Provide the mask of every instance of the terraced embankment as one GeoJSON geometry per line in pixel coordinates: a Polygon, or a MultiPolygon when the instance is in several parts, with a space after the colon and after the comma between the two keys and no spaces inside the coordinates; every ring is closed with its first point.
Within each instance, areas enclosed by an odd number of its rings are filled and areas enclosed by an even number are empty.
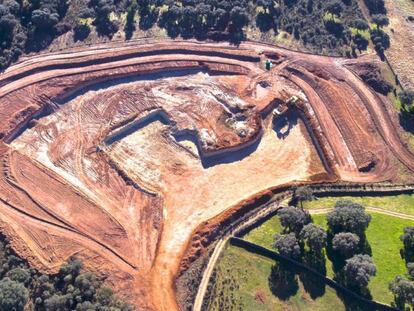
{"type": "Polygon", "coordinates": [[[218,227],[226,225],[226,219],[235,215],[250,200],[279,186],[297,182],[313,182],[345,180],[353,182],[406,181],[411,179],[414,168],[414,156],[406,150],[383,105],[387,99],[378,96],[346,67],[348,60],[314,56],[254,43],[246,43],[237,48],[223,44],[170,41],[117,47],[110,44],[88,49],[35,56],[13,66],[0,76],[1,156],[0,197],[0,222],[2,230],[11,238],[13,247],[36,268],[52,272],[72,254],[83,258],[87,267],[107,277],[116,289],[128,296],[142,309],[170,310],[177,308],[173,279],[202,254],[218,227]],[[294,106],[276,121],[270,111],[294,97],[299,98],[294,106]],[[264,71],[261,60],[268,56],[275,62],[271,71],[264,71]]]}

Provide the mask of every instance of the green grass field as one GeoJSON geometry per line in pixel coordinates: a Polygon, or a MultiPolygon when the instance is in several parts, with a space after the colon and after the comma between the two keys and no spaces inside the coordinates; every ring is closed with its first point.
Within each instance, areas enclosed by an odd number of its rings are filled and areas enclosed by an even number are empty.
{"type": "Polygon", "coordinates": [[[282,228],[278,217],[274,216],[265,222],[263,224],[247,233],[243,238],[244,239],[253,243],[272,249],[274,235],[281,232],[282,228]]]}
{"type": "Polygon", "coordinates": [[[208,302],[207,310],[211,311],[234,310],[252,311],[283,310],[310,310],[329,311],[334,305],[336,311],[346,310],[343,303],[337,296],[335,291],[326,285],[324,295],[313,300],[305,290],[302,284],[297,277],[299,287],[297,292],[287,300],[282,300],[276,297],[271,291],[269,287],[268,280],[274,261],[264,257],[249,252],[241,248],[229,245],[225,250],[216,267],[216,272],[213,284],[212,294],[208,302]]]}
{"type": "MultiPolygon", "coordinates": [[[[372,250],[372,256],[377,268],[377,275],[370,280],[369,288],[374,299],[381,302],[389,304],[393,299],[393,295],[388,289],[389,282],[393,280],[396,275],[403,275],[406,271],[404,260],[400,256],[400,250],[402,247],[402,243],[399,238],[402,233],[405,226],[414,225],[414,221],[402,219],[386,215],[375,213],[370,213],[372,217],[371,222],[366,232],[367,238],[372,250]]],[[[326,215],[313,215],[314,223],[318,224],[326,228],[326,215]]],[[[328,271],[328,275],[332,275],[333,271],[328,271]]],[[[326,268],[331,270],[331,267],[326,268]]]]}
{"type": "Polygon", "coordinates": [[[359,197],[355,196],[333,197],[322,197],[315,200],[311,201],[304,202],[303,206],[307,209],[326,208],[332,208],[337,200],[351,200],[355,202],[359,203],[365,206],[375,207],[406,214],[410,215],[414,215],[414,195],[406,194],[401,195],[387,196],[369,196],[359,197]]]}
{"type": "MultiPolygon", "coordinates": [[[[372,212],[372,220],[367,230],[366,234],[372,250],[372,256],[377,268],[377,275],[370,281],[369,288],[372,295],[375,300],[389,304],[394,299],[391,293],[388,289],[388,284],[395,276],[406,272],[405,264],[404,260],[400,258],[400,251],[402,244],[399,238],[405,226],[414,226],[414,221],[402,219],[395,217],[372,212]]],[[[407,214],[414,215],[414,196],[410,195],[399,195],[397,196],[375,197],[342,197],[339,199],[349,199],[367,206],[381,207],[388,210],[392,210],[407,214]]],[[[244,238],[249,241],[272,249],[273,236],[281,231],[281,226],[278,217],[274,216],[247,234],[244,238]]],[[[312,209],[319,208],[333,207],[335,203],[339,198],[335,197],[326,197],[318,200],[304,203],[304,207],[312,209]]],[[[326,214],[312,216],[314,223],[318,224],[326,228],[326,214]]],[[[327,259],[327,276],[333,277],[332,263],[327,259]]]]}

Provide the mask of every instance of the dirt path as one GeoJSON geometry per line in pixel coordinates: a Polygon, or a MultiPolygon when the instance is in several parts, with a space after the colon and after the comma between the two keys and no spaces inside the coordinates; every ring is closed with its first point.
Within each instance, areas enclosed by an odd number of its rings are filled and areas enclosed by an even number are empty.
{"type": "MultiPolygon", "coordinates": [[[[220,239],[213,252],[209,260],[208,264],[203,273],[203,277],[198,289],[194,304],[193,311],[201,311],[201,309],[207,289],[210,279],[215,267],[218,260],[230,236],[223,237],[225,238],[220,239]]],[[[269,214],[269,210],[261,210],[254,218],[247,221],[247,223],[251,224],[269,214]]],[[[276,209],[282,208],[288,206],[288,202],[291,201],[292,197],[288,198],[276,203],[276,209]]]]}
{"type": "MultiPolygon", "coordinates": [[[[380,208],[374,207],[369,206],[369,207],[364,208],[368,211],[395,217],[408,220],[413,220],[414,222],[414,215],[412,215],[396,212],[391,211],[380,208]]],[[[311,215],[315,215],[326,214],[334,209],[332,208],[319,208],[317,209],[310,209],[308,210],[311,215]]]]}
{"type": "Polygon", "coordinates": [[[213,272],[218,259],[219,259],[221,253],[227,242],[228,238],[227,236],[226,238],[222,239],[220,239],[215,248],[210,258],[207,266],[203,274],[202,280],[199,286],[196,298],[194,304],[193,311],[201,311],[201,306],[202,308],[203,301],[211,275],[213,272]]]}
{"type": "MultiPolygon", "coordinates": [[[[261,87],[259,91],[271,94],[263,107],[279,95],[281,85],[287,84],[280,74],[287,64],[301,71],[312,65],[305,80],[300,75],[293,79],[291,89],[305,93],[315,113],[308,117],[324,136],[332,151],[333,165],[342,169],[341,179],[356,182],[377,182],[382,178],[388,178],[386,173],[396,171],[395,167],[384,166],[376,172],[360,173],[356,163],[359,155],[370,152],[378,156],[378,161],[386,164],[395,158],[389,158],[389,149],[410,169],[414,172],[414,155],[408,152],[399,137],[396,129],[384,106],[383,98],[375,95],[372,90],[344,66],[344,60],[299,53],[275,47],[248,42],[237,48],[224,44],[167,41],[149,44],[104,45],[60,53],[35,56],[12,67],[0,76],[0,117],[4,117],[0,129],[1,134],[5,137],[19,137],[11,134],[33,117],[34,111],[40,107],[38,97],[64,98],[75,93],[79,88],[120,77],[143,75],[150,78],[153,73],[195,68],[223,74],[234,73],[241,76],[236,85],[242,87],[244,78],[252,79],[254,86],[259,85],[258,77],[262,75],[260,82],[273,87],[261,87]],[[280,55],[281,64],[276,68],[277,74],[272,81],[257,59],[268,52],[280,55]],[[351,121],[346,109],[328,109],[330,105],[344,106],[347,99],[351,100],[357,98],[349,106],[349,111],[364,104],[370,113],[357,115],[351,121]],[[365,125],[370,118],[374,119],[375,127],[370,128],[365,125]],[[349,81],[349,87],[340,82],[338,78],[349,81]],[[326,74],[326,67],[333,72],[326,74]],[[308,82],[317,80],[319,85],[308,82]],[[323,90],[330,96],[322,96],[323,90]],[[367,138],[367,132],[373,135],[367,138]]],[[[158,222],[162,232],[152,270],[152,299],[156,309],[169,311],[178,309],[173,281],[188,242],[197,226],[236,205],[244,196],[251,197],[268,188],[298,180],[309,181],[312,175],[318,173],[315,178],[322,178],[323,168],[311,174],[310,160],[313,166],[318,166],[311,148],[305,150],[299,142],[307,143],[299,129],[292,131],[283,142],[270,135],[264,136],[254,152],[242,160],[225,163],[206,169],[201,167],[197,161],[172,151],[167,140],[160,138],[161,129],[154,128],[151,139],[142,139],[141,146],[147,146],[153,152],[150,157],[143,154],[133,157],[134,144],[122,160],[138,159],[147,166],[138,166],[145,173],[151,171],[145,167],[163,168],[165,189],[163,207],[165,213],[158,222]]],[[[96,249],[104,249],[104,256],[133,275],[137,270],[105,244],[98,244],[92,237],[81,232],[71,232],[35,219],[29,215],[21,215],[8,204],[2,207],[10,210],[14,217],[69,237],[74,240],[90,244],[96,249]]],[[[87,162],[83,163],[86,154],[94,152],[94,142],[87,146],[82,137],[75,137],[74,171],[78,174],[86,189],[94,187],[94,183],[87,173],[87,162]]],[[[195,311],[200,309],[210,276],[226,240],[222,240],[215,249],[204,274],[196,300],[195,311]]],[[[104,123],[93,111],[87,115],[79,114],[75,127],[81,136],[85,128],[85,134],[104,123]]],[[[127,226],[128,215],[141,215],[135,209],[113,209],[112,214],[119,215],[121,226],[127,226]]],[[[371,207],[367,210],[413,220],[412,216],[371,207]]],[[[198,120],[213,118],[194,110],[198,120]]],[[[120,180],[119,185],[107,183],[109,187],[119,187],[120,191],[126,186],[120,180]]],[[[94,192],[105,200],[105,187],[94,192]]],[[[331,209],[316,209],[311,214],[326,213],[331,209]]],[[[62,131],[62,149],[69,139],[62,131]]],[[[257,101],[247,90],[242,96],[257,101]]],[[[125,95],[123,109],[127,108],[129,95],[125,95]]],[[[123,121],[128,111],[120,115],[118,122],[123,121]]],[[[130,206],[124,199],[119,206],[130,206]]],[[[107,204],[118,205],[109,198],[107,204]]],[[[89,196],[86,191],[78,196],[89,196]]],[[[175,110],[184,116],[187,112],[175,110]]]]}

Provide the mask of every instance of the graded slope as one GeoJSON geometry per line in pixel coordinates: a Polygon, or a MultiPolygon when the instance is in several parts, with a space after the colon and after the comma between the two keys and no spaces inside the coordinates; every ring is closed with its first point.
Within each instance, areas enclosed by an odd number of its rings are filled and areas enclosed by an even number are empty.
{"type": "Polygon", "coordinates": [[[384,105],[387,99],[377,95],[345,66],[350,61],[297,53],[269,46],[247,43],[236,48],[225,45],[174,41],[136,46],[129,44],[119,47],[108,45],[92,50],[75,50],[66,53],[40,55],[13,66],[0,76],[1,153],[0,200],[0,226],[11,239],[13,247],[33,265],[42,270],[53,271],[72,254],[83,258],[87,267],[106,276],[116,289],[128,296],[142,309],[168,310],[177,308],[173,283],[183,257],[193,258],[202,252],[202,245],[191,243],[191,238],[200,225],[268,189],[298,181],[309,182],[344,180],[356,182],[403,181],[409,178],[399,172],[414,170],[414,157],[404,146],[384,105]],[[296,97],[298,101],[282,116],[274,117],[270,111],[296,97]],[[264,71],[261,62],[266,57],[275,61],[272,70],[264,71]]]}

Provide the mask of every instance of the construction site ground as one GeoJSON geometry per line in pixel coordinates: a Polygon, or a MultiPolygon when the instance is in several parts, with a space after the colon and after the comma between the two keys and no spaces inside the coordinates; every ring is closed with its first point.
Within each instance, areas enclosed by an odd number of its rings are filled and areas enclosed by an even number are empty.
{"type": "Polygon", "coordinates": [[[129,299],[142,310],[178,310],[174,281],[186,266],[182,262],[190,262],[202,254],[209,241],[200,240],[200,236],[247,201],[255,198],[265,191],[285,184],[344,181],[360,183],[413,181],[414,156],[407,147],[388,98],[376,93],[355,74],[354,69],[367,62],[378,64],[376,55],[367,55],[353,60],[311,55],[253,42],[242,43],[238,48],[224,43],[201,43],[189,41],[164,41],[147,43],[131,42],[122,46],[109,43],[86,49],[78,48],[59,53],[41,54],[23,59],[0,76],[0,149],[0,228],[10,240],[12,247],[34,267],[45,272],[56,272],[61,263],[74,254],[84,261],[85,267],[105,277],[117,292],[129,299]],[[275,117],[272,110],[293,101],[285,113],[275,117]],[[266,71],[264,64],[265,59],[272,59],[272,68],[266,71]]]}

